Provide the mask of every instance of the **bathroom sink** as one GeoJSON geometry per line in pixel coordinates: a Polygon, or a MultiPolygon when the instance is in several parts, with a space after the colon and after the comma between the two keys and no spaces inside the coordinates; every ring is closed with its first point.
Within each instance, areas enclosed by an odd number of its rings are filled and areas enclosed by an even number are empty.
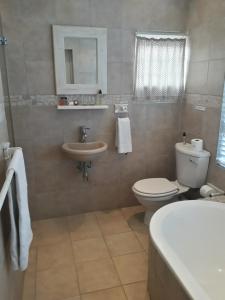
{"type": "Polygon", "coordinates": [[[92,161],[99,157],[103,152],[107,150],[108,145],[105,142],[101,141],[95,141],[97,142],[79,143],[66,143],[62,145],[62,148],[65,153],[71,158],[77,161],[92,161]]]}

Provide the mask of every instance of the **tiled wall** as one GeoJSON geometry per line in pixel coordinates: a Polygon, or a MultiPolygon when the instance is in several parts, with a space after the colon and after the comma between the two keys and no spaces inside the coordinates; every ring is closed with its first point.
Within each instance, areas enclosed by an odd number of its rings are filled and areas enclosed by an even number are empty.
{"type": "Polygon", "coordinates": [[[135,32],[139,31],[166,30],[184,31],[185,27],[187,9],[186,0],[81,0],[50,0],[46,1],[26,0],[7,0],[2,5],[4,31],[9,40],[7,48],[7,58],[10,88],[13,104],[13,114],[16,143],[24,148],[29,178],[31,214],[34,219],[39,219],[107,208],[114,208],[137,203],[131,192],[131,186],[136,180],[149,176],[165,176],[171,179],[174,175],[174,144],[177,139],[178,128],[177,124],[179,105],[172,103],[163,104],[159,103],[136,102],[132,100],[132,86],[135,32]],[[62,112],[55,109],[55,94],[51,28],[51,24],[108,27],[108,94],[103,103],[109,103],[109,109],[104,112],[62,112]],[[109,151],[98,161],[94,163],[90,173],[90,183],[83,183],[75,163],[69,160],[61,153],[60,146],[65,141],[78,141],[78,129],[79,125],[86,125],[90,127],[89,140],[102,139],[109,143],[109,151]],[[120,102],[129,102],[129,112],[131,120],[134,151],[127,156],[119,156],[115,151],[114,145],[115,127],[115,119],[113,111],[113,104],[120,102]]]}
{"type": "Polygon", "coordinates": [[[225,70],[225,24],[224,20],[225,12],[225,2],[222,0],[209,1],[191,0],[190,13],[188,19],[188,28],[191,40],[191,58],[190,69],[187,84],[187,92],[186,99],[182,116],[183,124],[182,128],[187,132],[189,138],[197,137],[205,140],[205,148],[210,151],[212,155],[210,165],[208,177],[208,181],[225,189],[225,171],[223,168],[216,166],[215,158],[220,118],[220,108],[223,90],[225,70]],[[194,106],[198,104],[205,106],[207,110],[204,112],[195,110],[194,106]]]}
{"type": "Polygon", "coordinates": [[[131,192],[131,187],[134,182],[147,176],[166,176],[173,179],[174,169],[174,144],[177,138],[177,124],[178,108],[177,104],[131,103],[132,100],[122,97],[123,101],[129,102],[130,117],[132,126],[133,152],[127,156],[117,154],[114,147],[115,127],[115,120],[112,102],[118,101],[112,96],[107,96],[112,99],[104,102],[109,104],[109,109],[104,112],[80,111],[79,113],[72,111],[57,111],[54,105],[45,105],[32,104],[25,106],[13,106],[13,112],[17,145],[23,146],[27,164],[31,198],[30,206],[33,218],[45,218],[101,209],[107,209],[131,205],[137,202],[131,192]],[[90,127],[89,140],[104,140],[109,144],[109,150],[98,161],[94,161],[89,173],[89,183],[84,182],[75,162],[67,159],[61,150],[61,143],[78,140],[78,132],[79,126],[84,124],[90,127]]]}

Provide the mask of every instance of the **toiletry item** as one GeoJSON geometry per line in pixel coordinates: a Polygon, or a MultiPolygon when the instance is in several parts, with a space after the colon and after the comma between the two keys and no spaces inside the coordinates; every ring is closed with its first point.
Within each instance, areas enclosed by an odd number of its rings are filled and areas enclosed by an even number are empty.
{"type": "Polygon", "coordinates": [[[196,151],[203,151],[203,140],[201,139],[193,139],[192,138],[191,143],[193,147],[196,151]]]}
{"type": "Polygon", "coordinates": [[[61,106],[64,106],[64,99],[60,98],[59,101],[59,103],[57,103],[61,106]]]}
{"type": "Polygon", "coordinates": [[[74,105],[74,101],[72,100],[68,100],[68,104],[69,106],[73,106],[74,105]]]}
{"type": "Polygon", "coordinates": [[[183,132],[182,136],[183,140],[183,144],[186,144],[186,132],[183,132]]]}
{"type": "Polygon", "coordinates": [[[95,96],[91,96],[90,99],[89,103],[90,101],[90,105],[95,105],[96,103],[96,101],[95,96]]]}
{"type": "Polygon", "coordinates": [[[75,100],[73,101],[75,106],[79,105],[79,104],[78,100],[75,100]]]}
{"type": "Polygon", "coordinates": [[[65,104],[63,105],[69,105],[69,101],[67,97],[64,97],[64,102],[65,104]]]}
{"type": "Polygon", "coordinates": [[[99,90],[97,96],[96,94],[96,99],[95,104],[97,105],[101,105],[102,103],[102,92],[103,91],[99,90]]]}
{"type": "Polygon", "coordinates": [[[67,97],[62,96],[61,98],[60,96],[59,105],[64,106],[64,105],[68,105],[67,101],[67,97]]]}
{"type": "Polygon", "coordinates": [[[88,96],[84,95],[82,98],[82,105],[89,105],[88,98],[88,96]]]}

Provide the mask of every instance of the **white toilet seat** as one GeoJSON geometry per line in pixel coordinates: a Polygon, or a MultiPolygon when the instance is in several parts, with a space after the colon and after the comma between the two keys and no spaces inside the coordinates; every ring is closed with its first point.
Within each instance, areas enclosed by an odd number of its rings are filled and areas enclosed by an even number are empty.
{"type": "Polygon", "coordinates": [[[179,191],[179,190],[178,186],[177,186],[165,178],[150,178],[148,179],[144,179],[139,181],[134,184],[133,188],[132,188],[135,193],[141,196],[155,198],[165,197],[172,196],[176,195],[179,191]]]}
{"type": "Polygon", "coordinates": [[[157,200],[157,198],[167,197],[169,196],[173,196],[177,194],[178,194],[179,191],[177,190],[176,192],[170,193],[159,194],[155,195],[144,193],[138,192],[140,191],[135,190],[134,186],[133,188],[132,188],[135,194],[145,197],[148,197],[153,199],[153,198],[157,200]]]}

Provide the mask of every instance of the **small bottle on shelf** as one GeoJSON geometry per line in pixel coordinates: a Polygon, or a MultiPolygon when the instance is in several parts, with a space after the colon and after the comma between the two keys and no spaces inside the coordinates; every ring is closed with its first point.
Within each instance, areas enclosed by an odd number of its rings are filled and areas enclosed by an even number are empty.
{"type": "Polygon", "coordinates": [[[61,98],[60,96],[59,103],[57,103],[61,106],[63,106],[68,105],[67,101],[67,97],[63,96],[61,98]]]}
{"type": "Polygon", "coordinates": [[[182,136],[183,142],[183,144],[186,144],[186,132],[183,132],[182,136]]]}
{"type": "Polygon", "coordinates": [[[102,105],[102,92],[103,91],[99,90],[97,95],[96,96],[96,100],[95,104],[98,105],[102,105]]]}

